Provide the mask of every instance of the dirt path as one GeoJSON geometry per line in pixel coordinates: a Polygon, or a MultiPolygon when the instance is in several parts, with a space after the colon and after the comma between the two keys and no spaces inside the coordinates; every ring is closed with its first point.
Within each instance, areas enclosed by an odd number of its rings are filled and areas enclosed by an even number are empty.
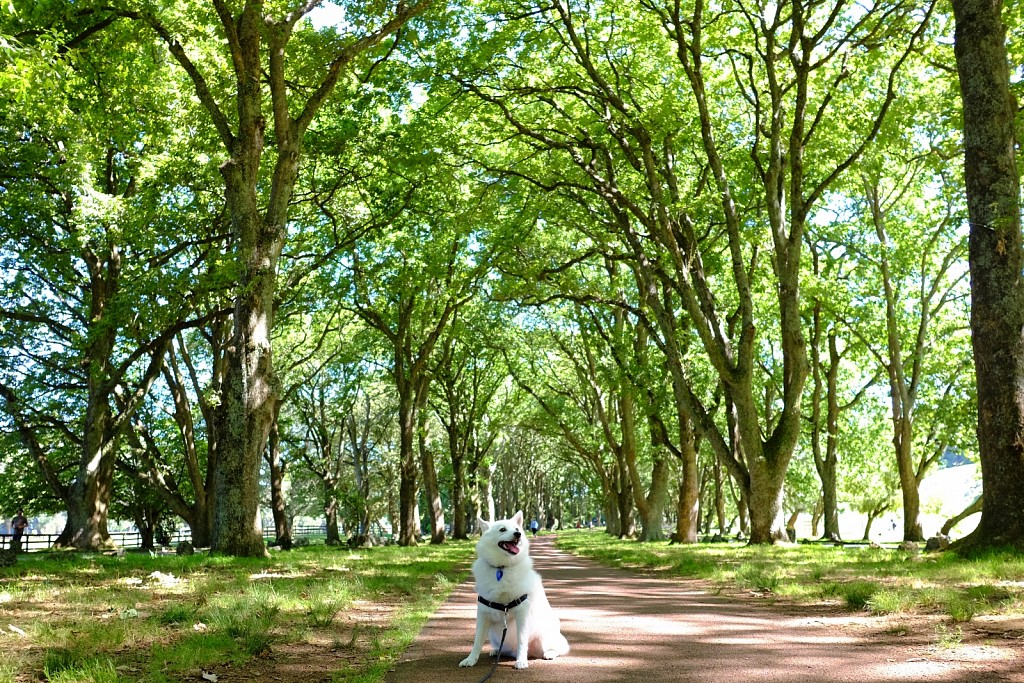
{"type": "MultiPolygon", "coordinates": [[[[553,661],[531,660],[528,670],[515,671],[510,659],[503,659],[491,683],[545,681],[564,683],[640,682],[735,683],[751,681],[782,682],[885,683],[893,681],[964,683],[1024,682],[1024,640],[999,638],[939,648],[933,624],[912,629],[905,635],[896,635],[891,621],[839,612],[822,616],[822,609],[772,607],[754,600],[707,593],[698,583],[660,579],[609,568],[556,550],[550,537],[538,537],[530,549],[573,651],[553,661]]],[[[436,613],[385,680],[389,683],[477,683],[489,672],[493,660],[485,655],[474,668],[457,667],[472,645],[476,603],[471,580],[459,586],[436,613]]]]}

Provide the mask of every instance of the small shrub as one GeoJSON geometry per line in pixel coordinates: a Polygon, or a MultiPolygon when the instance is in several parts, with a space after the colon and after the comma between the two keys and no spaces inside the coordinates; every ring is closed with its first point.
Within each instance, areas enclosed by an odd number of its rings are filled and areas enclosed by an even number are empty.
{"type": "Polygon", "coordinates": [[[52,648],[46,651],[43,664],[43,669],[46,679],[51,679],[53,675],[58,674],[75,666],[77,662],[77,656],[71,649],[65,648],[52,648]]]}
{"type": "Polygon", "coordinates": [[[268,650],[273,639],[272,632],[280,612],[278,597],[272,588],[253,584],[244,596],[223,607],[213,611],[210,618],[210,626],[216,631],[235,639],[246,652],[253,655],[259,654],[268,650]]]}
{"type": "Polygon", "coordinates": [[[848,607],[852,609],[862,609],[866,608],[879,591],[879,585],[873,582],[867,581],[855,581],[836,588],[848,607]]]}
{"type": "Polygon", "coordinates": [[[744,587],[763,592],[774,592],[778,589],[781,579],[777,572],[757,565],[749,564],[744,564],[738,568],[735,575],[737,583],[744,587]]]}
{"type": "Polygon", "coordinates": [[[963,636],[962,629],[958,626],[954,628],[948,628],[944,625],[940,624],[937,628],[938,637],[937,642],[938,646],[945,649],[952,649],[962,644],[963,636]]]}
{"type": "Polygon", "coordinates": [[[871,611],[876,614],[896,614],[905,612],[914,607],[914,601],[912,595],[905,591],[886,589],[879,590],[867,599],[865,606],[871,611]]]}
{"type": "Polygon", "coordinates": [[[841,596],[845,599],[842,592],[843,583],[834,579],[820,582],[818,584],[822,597],[832,597],[837,598],[841,596]]]}
{"type": "Polygon", "coordinates": [[[164,625],[181,624],[189,623],[195,619],[198,609],[196,605],[181,603],[177,603],[171,605],[166,609],[156,615],[157,622],[164,625]]]}
{"type": "Polygon", "coordinates": [[[113,663],[110,659],[93,655],[82,655],[70,649],[60,648],[47,652],[43,666],[44,675],[47,683],[117,683],[119,679],[113,663]]]}
{"type": "Polygon", "coordinates": [[[813,582],[819,582],[835,573],[835,566],[832,564],[818,564],[813,567],[810,572],[809,577],[813,582]]]}
{"type": "Polygon", "coordinates": [[[959,596],[950,600],[947,605],[946,610],[954,623],[963,623],[971,621],[977,613],[977,604],[973,600],[959,596]]]}
{"type": "Polygon", "coordinates": [[[318,585],[311,593],[307,613],[311,625],[317,627],[325,627],[331,625],[342,606],[338,596],[334,594],[329,584],[318,585]]]}

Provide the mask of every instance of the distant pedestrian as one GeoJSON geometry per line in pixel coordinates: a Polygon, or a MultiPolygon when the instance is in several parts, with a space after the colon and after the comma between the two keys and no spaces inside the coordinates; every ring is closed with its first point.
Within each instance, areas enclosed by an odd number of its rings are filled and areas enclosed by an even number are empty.
{"type": "Polygon", "coordinates": [[[22,540],[25,530],[28,526],[28,521],[24,514],[23,510],[19,509],[11,522],[13,533],[11,545],[11,549],[20,553],[22,540]]]}
{"type": "Polygon", "coordinates": [[[532,519],[530,526],[530,530],[533,536],[536,536],[539,528],[539,524],[536,519],[532,519]]]}

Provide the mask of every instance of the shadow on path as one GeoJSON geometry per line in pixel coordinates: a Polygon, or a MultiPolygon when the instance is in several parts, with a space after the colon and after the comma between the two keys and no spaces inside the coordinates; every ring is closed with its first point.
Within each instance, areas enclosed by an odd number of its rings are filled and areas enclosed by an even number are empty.
{"type": "MultiPolygon", "coordinates": [[[[951,653],[936,653],[926,645],[892,646],[892,637],[862,629],[840,628],[849,617],[791,616],[761,605],[707,593],[685,582],[649,577],[607,567],[556,550],[551,536],[540,536],[531,543],[531,554],[572,649],[568,655],[549,661],[531,659],[529,669],[516,671],[511,659],[503,659],[491,681],[582,683],[622,682],[657,683],[735,683],[753,681],[788,683],[823,681],[842,683],[885,683],[899,681],[965,683],[1024,682],[1024,660],[1019,649],[975,648],[986,652],[966,660],[951,653]]],[[[472,645],[476,605],[471,578],[459,586],[433,616],[385,680],[389,683],[474,683],[485,677],[493,661],[485,654],[474,668],[457,667],[472,645]]]]}

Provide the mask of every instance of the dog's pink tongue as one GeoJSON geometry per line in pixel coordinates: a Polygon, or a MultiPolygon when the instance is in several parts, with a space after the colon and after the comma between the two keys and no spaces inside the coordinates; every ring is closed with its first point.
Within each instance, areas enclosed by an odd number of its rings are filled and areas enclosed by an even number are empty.
{"type": "Polygon", "coordinates": [[[503,541],[499,543],[499,547],[503,549],[513,555],[518,554],[519,550],[519,546],[508,541],[503,541]]]}

